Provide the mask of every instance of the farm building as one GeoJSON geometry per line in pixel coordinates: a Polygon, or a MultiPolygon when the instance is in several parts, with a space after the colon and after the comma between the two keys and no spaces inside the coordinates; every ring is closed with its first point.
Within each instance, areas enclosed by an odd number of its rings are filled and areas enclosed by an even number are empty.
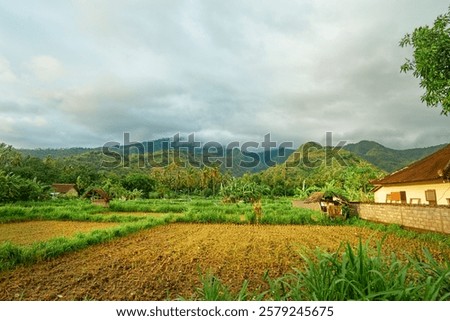
{"type": "Polygon", "coordinates": [[[406,167],[383,178],[372,182],[375,186],[374,192],[376,203],[424,204],[427,205],[450,205],[450,144],[442,149],[406,167]]]}
{"type": "Polygon", "coordinates": [[[307,199],[303,201],[293,201],[293,206],[295,207],[306,208],[310,209],[319,210],[331,217],[344,216],[342,209],[342,205],[348,205],[348,201],[342,196],[333,193],[313,192],[307,199]]]}
{"type": "Polygon", "coordinates": [[[51,196],[59,196],[74,197],[78,197],[79,195],[75,184],[63,184],[55,183],[51,185],[54,191],[51,196]]]}

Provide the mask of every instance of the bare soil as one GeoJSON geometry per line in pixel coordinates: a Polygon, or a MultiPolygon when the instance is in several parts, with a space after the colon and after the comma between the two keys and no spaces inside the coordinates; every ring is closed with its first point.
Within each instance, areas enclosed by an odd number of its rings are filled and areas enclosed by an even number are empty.
{"type": "MultiPolygon", "coordinates": [[[[211,271],[233,290],[238,289],[246,278],[250,281],[250,290],[262,285],[262,276],[266,270],[271,277],[277,277],[292,271],[292,267],[303,267],[299,251],[318,247],[334,252],[342,241],[357,245],[360,238],[374,242],[382,238],[382,234],[368,229],[353,227],[240,225],[222,224],[172,224],[158,227],[47,261],[6,271],[0,273],[0,300],[172,300],[180,297],[191,298],[195,288],[199,286],[199,272],[211,271]]],[[[424,245],[430,248],[434,255],[450,255],[449,250],[434,243],[424,244],[416,240],[411,240],[389,236],[385,241],[385,249],[388,253],[419,252],[424,245]]]]}
{"type": "Polygon", "coordinates": [[[86,232],[113,227],[119,225],[115,223],[79,222],[73,221],[29,221],[31,222],[7,223],[0,224],[0,243],[8,241],[20,245],[28,245],[34,242],[45,241],[52,238],[66,236],[64,237],[69,237],[81,232],[86,232]]]}

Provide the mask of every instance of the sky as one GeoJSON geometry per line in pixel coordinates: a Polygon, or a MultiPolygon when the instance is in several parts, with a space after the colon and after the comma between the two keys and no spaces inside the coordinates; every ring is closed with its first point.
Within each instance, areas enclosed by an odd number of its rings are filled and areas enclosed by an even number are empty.
{"type": "Polygon", "coordinates": [[[325,142],[326,132],[332,132],[334,144],[342,141],[353,143],[363,140],[374,140],[388,147],[402,149],[450,143],[450,117],[442,116],[438,108],[429,108],[419,100],[423,90],[411,74],[400,73],[400,66],[412,53],[411,48],[401,48],[398,43],[404,35],[423,25],[431,25],[437,16],[448,11],[448,0],[335,0],[226,0],[183,1],[165,0],[12,1],[0,0],[0,141],[21,148],[97,147],[109,142],[123,142],[124,133],[129,133],[131,141],[145,141],[194,133],[196,140],[230,142],[261,142],[268,132],[276,143],[291,142],[296,146],[307,141],[325,142]]]}

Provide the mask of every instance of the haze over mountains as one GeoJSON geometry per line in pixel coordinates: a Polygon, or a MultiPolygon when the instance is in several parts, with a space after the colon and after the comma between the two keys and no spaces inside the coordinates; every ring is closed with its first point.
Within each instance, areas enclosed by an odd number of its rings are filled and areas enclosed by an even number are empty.
{"type": "MultiPolygon", "coordinates": [[[[347,144],[342,148],[348,151],[371,163],[377,167],[389,173],[404,167],[413,162],[427,156],[444,147],[446,144],[439,145],[422,148],[416,148],[401,150],[394,149],[386,147],[374,141],[363,140],[357,143],[347,144]]],[[[280,150],[277,148],[273,148],[269,151],[264,151],[248,149],[247,153],[237,149],[228,153],[224,150],[225,157],[233,157],[234,161],[244,159],[250,160],[252,156],[257,157],[262,160],[271,160],[275,163],[280,164],[286,161],[290,155],[294,153],[296,149],[284,148],[280,150]]],[[[78,147],[74,148],[48,149],[18,149],[25,156],[44,158],[48,156],[55,158],[62,158],[92,152],[101,152],[102,148],[85,148],[78,147]]],[[[141,143],[136,143],[126,146],[115,146],[116,150],[123,152],[136,153],[141,149],[146,153],[151,152],[157,153],[166,150],[170,149],[170,139],[166,138],[162,138],[154,141],[141,143]]],[[[258,172],[267,169],[271,165],[263,161],[258,166],[247,169],[248,172],[258,172]]],[[[196,149],[196,154],[201,152],[201,149],[196,149]]],[[[239,175],[243,173],[235,173],[239,175]]]]}

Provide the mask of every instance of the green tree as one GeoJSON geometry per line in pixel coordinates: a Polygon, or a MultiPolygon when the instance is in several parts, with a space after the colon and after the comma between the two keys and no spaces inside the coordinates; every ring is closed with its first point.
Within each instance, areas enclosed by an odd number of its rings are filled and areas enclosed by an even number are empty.
{"type": "Polygon", "coordinates": [[[12,173],[6,174],[4,171],[0,170],[0,203],[7,202],[21,201],[36,200],[42,199],[47,197],[48,195],[45,190],[45,186],[44,186],[35,180],[26,179],[12,173]]]}
{"type": "Polygon", "coordinates": [[[27,179],[32,179],[36,178],[40,182],[50,185],[53,183],[57,182],[60,175],[59,171],[54,164],[47,159],[45,162],[39,158],[27,156],[22,161],[20,165],[10,170],[13,172],[13,173],[27,179]]]}
{"type": "Polygon", "coordinates": [[[128,191],[117,181],[115,181],[111,178],[106,178],[102,183],[100,187],[102,189],[111,197],[114,199],[129,199],[128,196],[129,191],[128,191]]]}
{"type": "Polygon", "coordinates": [[[21,154],[10,145],[6,145],[5,143],[0,143],[0,169],[7,171],[10,171],[11,169],[22,165],[22,161],[23,161],[21,154]]]}
{"type": "Polygon", "coordinates": [[[129,191],[139,190],[145,198],[148,198],[150,192],[153,192],[155,188],[156,183],[154,179],[145,174],[135,173],[134,173],[127,175],[121,182],[123,187],[129,191]]]}
{"type": "Polygon", "coordinates": [[[442,107],[442,114],[447,115],[450,111],[450,6],[448,12],[437,17],[432,27],[426,26],[420,27],[415,29],[412,34],[406,34],[400,42],[400,47],[413,46],[413,56],[412,60],[408,59],[401,67],[402,72],[412,71],[414,76],[420,80],[420,86],[425,89],[425,93],[422,95],[421,100],[431,107],[442,107]]]}
{"type": "Polygon", "coordinates": [[[240,201],[247,203],[251,203],[259,201],[263,195],[267,195],[269,192],[268,186],[258,184],[245,177],[245,175],[241,178],[234,178],[224,186],[223,185],[221,189],[221,193],[224,202],[229,203],[236,203],[240,201]]]}
{"type": "Polygon", "coordinates": [[[218,167],[205,167],[202,169],[201,176],[201,185],[203,192],[205,196],[215,195],[220,191],[220,187],[222,183],[223,177],[218,167]]]}

